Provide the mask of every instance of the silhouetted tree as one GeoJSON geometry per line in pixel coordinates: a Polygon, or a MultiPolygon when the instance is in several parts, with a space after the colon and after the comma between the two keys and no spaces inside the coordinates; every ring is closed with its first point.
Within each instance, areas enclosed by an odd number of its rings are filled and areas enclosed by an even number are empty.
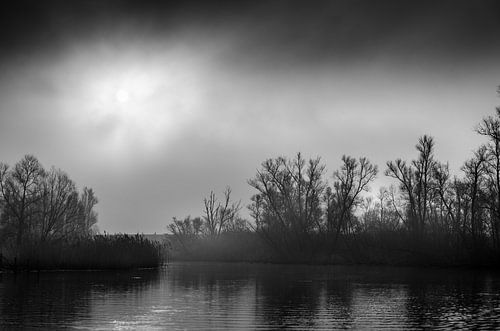
{"type": "Polygon", "coordinates": [[[434,168],[433,173],[434,191],[437,198],[439,202],[439,207],[442,215],[441,219],[444,221],[442,225],[445,231],[449,232],[453,231],[453,225],[456,224],[455,205],[455,192],[453,188],[453,183],[450,178],[449,165],[436,162],[434,168]]]}
{"type": "Polygon", "coordinates": [[[292,250],[296,249],[300,250],[308,239],[310,233],[321,227],[321,198],[325,185],[322,178],[325,167],[320,162],[320,158],[305,160],[299,152],[295,158],[290,160],[284,157],[269,159],[263,162],[255,177],[247,182],[258,191],[258,195],[254,196],[250,210],[256,219],[257,227],[261,233],[265,234],[267,240],[272,238],[273,244],[292,250]]]}
{"type": "Polygon", "coordinates": [[[483,223],[481,215],[481,205],[482,187],[484,186],[485,176],[487,170],[486,166],[487,150],[485,146],[483,146],[474,153],[474,157],[466,161],[462,169],[465,173],[465,182],[468,188],[468,193],[470,197],[470,231],[473,241],[474,247],[477,247],[478,242],[483,233],[483,223]]]}
{"type": "Polygon", "coordinates": [[[500,248],[500,107],[496,107],[496,116],[490,116],[483,118],[483,119],[476,129],[477,133],[488,138],[488,142],[486,146],[487,154],[488,189],[488,195],[490,200],[489,209],[491,214],[492,236],[494,244],[497,248],[500,248]]]}
{"type": "Polygon", "coordinates": [[[368,159],[363,157],[358,160],[349,156],[342,156],[342,165],[340,169],[334,172],[333,177],[334,177],[333,190],[327,190],[327,195],[325,200],[327,203],[327,227],[330,231],[334,231],[336,243],[339,236],[342,231],[347,232],[351,229],[354,209],[360,201],[360,192],[368,190],[370,182],[374,180],[378,171],[377,166],[370,163],[368,159]]]}
{"type": "Polygon", "coordinates": [[[15,229],[16,243],[17,248],[19,249],[30,225],[28,222],[33,219],[37,211],[34,207],[41,198],[40,185],[41,178],[43,177],[44,171],[38,160],[33,155],[27,155],[12,168],[3,163],[0,163],[0,187],[4,208],[3,218],[2,223],[11,226],[15,229]]]}
{"type": "MultiPolygon", "coordinates": [[[[418,153],[415,160],[407,161],[400,159],[387,162],[386,175],[397,180],[398,187],[381,188],[377,196],[364,198],[361,193],[367,190],[377,174],[377,167],[364,158],[357,159],[343,155],[341,167],[333,173],[331,185],[324,179],[325,167],[319,158],[305,160],[299,152],[294,158],[279,157],[266,160],[248,182],[257,192],[251,198],[248,208],[255,223],[252,229],[285,257],[297,260],[316,258],[322,261],[334,261],[347,251],[353,251],[346,257],[354,260],[357,253],[363,257],[380,255],[378,262],[390,260],[391,255],[398,261],[415,258],[420,263],[431,263],[435,261],[442,263],[493,261],[500,252],[500,107],[494,116],[485,117],[477,127],[476,132],[488,139],[486,145],[479,147],[461,168],[462,174],[453,174],[448,164],[437,161],[434,155],[434,139],[427,135],[420,136],[415,147],[418,153]],[[340,241],[338,254],[332,254],[340,241]],[[383,255],[391,249],[388,259],[383,255]],[[378,249],[368,253],[372,246],[378,249]]],[[[206,235],[217,237],[222,231],[245,231],[248,223],[236,216],[240,204],[230,204],[229,189],[221,203],[212,191],[204,201],[205,213],[201,227],[206,235]]],[[[172,233],[198,233],[193,224],[174,220],[172,233]]]]}
{"type": "Polygon", "coordinates": [[[432,188],[432,172],[435,166],[433,152],[434,142],[432,137],[425,135],[420,138],[416,148],[419,152],[418,159],[413,161],[409,165],[404,161],[400,159],[387,162],[387,168],[385,174],[398,180],[400,184],[400,189],[407,200],[406,219],[406,223],[410,230],[420,239],[424,232],[426,223],[428,223],[429,202],[432,188]]]}
{"type": "Polygon", "coordinates": [[[362,205],[364,209],[361,216],[363,222],[362,227],[364,232],[375,234],[379,232],[392,232],[400,230],[401,221],[398,215],[398,212],[393,204],[391,194],[391,190],[381,186],[377,195],[377,199],[375,200],[371,197],[364,198],[362,205]]]}
{"type": "Polygon", "coordinates": [[[177,240],[181,245],[185,251],[188,251],[188,246],[191,241],[199,237],[202,231],[202,222],[201,218],[197,217],[193,219],[189,216],[188,216],[183,219],[178,219],[174,216],[172,222],[167,226],[171,232],[177,240]]]}
{"type": "Polygon", "coordinates": [[[237,219],[238,213],[241,209],[240,202],[231,202],[231,191],[230,187],[227,187],[224,192],[224,200],[220,202],[213,191],[211,191],[209,197],[204,199],[205,215],[204,214],[205,228],[208,235],[213,237],[217,237],[223,232],[234,226],[237,219]]]}
{"type": "Polygon", "coordinates": [[[52,168],[51,170],[43,175],[40,182],[40,190],[41,198],[37,206],[39,211],[37,226],[33,228],[33,232],[37,234],[42,241],[49,239],[60,239],[74,235],[83,230],[77,226],[82,219],[82,215],[78,199],[78,193],[75,185],[68,175],[59,169],[52,168]]]}
{"type": "Polygon", "coordinates": [[[201,234],[202,228],[201,230],[202,222],[201,218],[197,217],[193,219],[189,216],[188,216],[181,220],[173,217],[172,223],[168,225],[169,230],[176,236],[181,237],[196,236],[201,234]]]}
{"type": "Polygon", "coordinates": [[[91,235],[91,228],[97,221],[97,215],[93,208],[98,201],[92,189],[85,188],[81,196],[79,195],[75,184],[66,173],[59,169],[52,168],[47,172],[33,155],[27,155],[12,168],[5,164],[0,164],[0,203],[2,210],[0,217],[0,225],[4,237],[12,237],[18,253],[25,239],[32,243],[54,240],[68,239],[91,235]]]}

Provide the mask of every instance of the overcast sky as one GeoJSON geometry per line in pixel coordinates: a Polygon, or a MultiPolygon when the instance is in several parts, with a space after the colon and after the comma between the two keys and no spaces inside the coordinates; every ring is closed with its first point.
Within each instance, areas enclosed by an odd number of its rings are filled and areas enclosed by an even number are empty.
{"type": "Polygon", "coordinates": [[[416,156],[414,147],[420,135],[427,133],[435,137],[437,159],[448,162],[455,173],[483,140],[472,131],[483,116],[490,115],[500,103],[496,90],[500,82],[500,2],[496,1],[308,1],[188,2],[151,5],[112,1],[17,2],[17,6],[3,7],[0,16],[0,161],[12,165],[28,153],[36,155],[46,168],[53,165],[66,171],[79,187],[90,186],[97,192],[100,231],[162,233],[173,216],[202,215],[204,197],[213,190],[221,194],[225,186],[232,186],[234,198],[246,206],[253,191],[247,183],[264,159],[301,152],[307,157],[321,156],[330,175],[339,166],[341,155],[366,156],[381,170],[374,188],[391,183],[383,174],[386,161],[401,157],[409,160],[416,156]]]}

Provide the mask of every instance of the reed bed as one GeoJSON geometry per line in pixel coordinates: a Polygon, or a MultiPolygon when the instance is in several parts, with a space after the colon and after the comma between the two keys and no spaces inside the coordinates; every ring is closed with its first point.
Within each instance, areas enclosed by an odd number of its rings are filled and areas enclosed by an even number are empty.
{"type": "Polygon", "coordinates": [[[141,235],[133,235],[120,234],[116,235],[97,235],[87,238],[81,238],[68,241],[30,242],[23,244],[20,250],[4,253],[3,264],[3,269],[24,270],[82,269],[116,269],[151,268],[160,266],[166,261],[167,255],[166,245],[146,239],[141,235]]]}

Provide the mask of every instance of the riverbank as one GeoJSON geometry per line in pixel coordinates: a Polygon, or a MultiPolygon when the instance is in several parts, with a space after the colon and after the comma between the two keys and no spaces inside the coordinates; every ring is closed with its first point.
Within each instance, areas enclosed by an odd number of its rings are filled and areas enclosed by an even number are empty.
{"type": "Polygon", "coordinates": [[[162,265],[167,258],[167,252],[164,244],[146,239],[141,235],[131,235],[120,234],[116,235],[100,235],[68,241],[32,242],[24,243],[19,250],[3,248],[2,255],[1,269],[18,271],[43,270],[80,270],[97,269],[101,270],[116,269],[150,268],[162,265]]]}
{"type": "Polygon", "coordinates": [[[186,237],[181,240],[173,236],[169,236],[171,247],[170,257],[172,261],[240,262],[290,264],[333,265],[371,265],[394,266],[436,267],[493,268],[500,268],[500,260],[495,252],[484,249],[479,250],[463,249],[458,250],[445,243],[441,238],[428,239],[419,243],[414,243],[409,237],[402,234],[396,236],[388,234],[346,236],[340,237],[335,249],[332,251],[318,240],[302,246],[300,250],[290,251],[279,251],[275,249],[259,235],[253,232],[242,232],[238,233],[225,233],[215,238],[203,237],[186,237]]]}

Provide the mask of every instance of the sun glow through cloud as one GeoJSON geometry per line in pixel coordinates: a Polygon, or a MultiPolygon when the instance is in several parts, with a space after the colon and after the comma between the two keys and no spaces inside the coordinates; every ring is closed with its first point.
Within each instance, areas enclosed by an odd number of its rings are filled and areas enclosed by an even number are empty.
{"type": "Polygon", "coordinates": [[[93,133],[100,150],[106,155],[125,155],[133,149],[153,152],[194,119],[199,109],[201,95],[199,70],[193,70],[196,66],[181,59],[178,55],[165,52],[155,56],[127,52],[118,59],[103,56],[93,57],[88,54],[74,54],[67,58],[65,71],[70,73],[70,82],[57,79],[66,101],[62,108],[74,123],[76,131],[84,128],[93,133]]]}
{"type": "Polygon", "coordinates": [[[130,98],[129,91],[122,89],[120,89],[116,91],[115,95],[116,101],[121,102],[119,103],[124,103],[128,102],[130,98]]]}

